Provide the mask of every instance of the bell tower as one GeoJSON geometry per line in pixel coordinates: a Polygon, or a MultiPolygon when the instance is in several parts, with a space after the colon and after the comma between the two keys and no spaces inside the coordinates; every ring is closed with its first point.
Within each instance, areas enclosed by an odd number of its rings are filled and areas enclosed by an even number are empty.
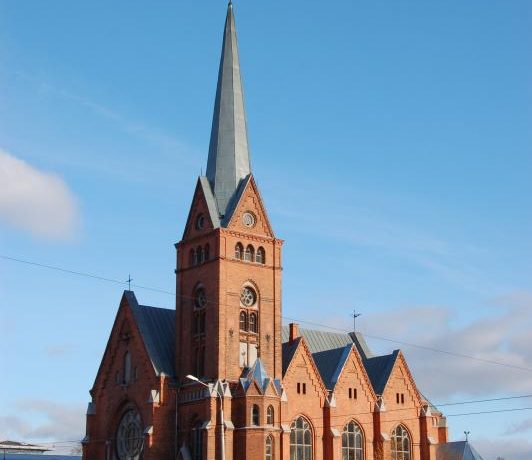
{"type": "Polygon", "coordinates": [[[233,7],[229,3],[225,25],[206,174],[198,178],[182,240],[177,244],[176,283],[176,372],[181,380],[189,373],[207,381],[222,379],[237,381],[259,356],[266,371],[272,378],[281,379],[281,257],[282,241],[275,237],[251,169],[243,91],[233,7]]]}

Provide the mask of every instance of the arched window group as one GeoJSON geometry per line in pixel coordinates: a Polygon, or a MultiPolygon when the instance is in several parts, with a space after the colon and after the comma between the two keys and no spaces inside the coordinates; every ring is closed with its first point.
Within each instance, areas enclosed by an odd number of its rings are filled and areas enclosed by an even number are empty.
{"type": "Polygon", "coordinates": [[[210,259],[210,245],[206,244],[205,246],[199,246],[190,250],[189,257],[189,265],[194,266],[202,264],[210,259]]]}
{"type": "Polygon", "coordinates": [[[235,259],[242,260],[249,262],[254,262],[260,264],[266,264],[266,259],[264,247],[260,247],[255,251],[254,247],[251,244],[244,248],[244,247],[241,243],[237,243],[235,247],[235,259]]]}
{"type": "Polygon", "coordinates": [[[313,450],[312,433],[310,424],[304,417],[299,417],[291,424],[290,439],[290,460],[313,460],[313,450]]]}
{"type": "Polygon", "coordinates": [[[245,332],[258,333],[258,318],[257,313],[253,312],[249,313],[245,311],[241,311],[239,321],[240,327],[240,331],[245,332]]]}
{"type": "Polygon", "coordinates": [[[193,332],[195,336],[205,336],[206,321],[205,319],[206,315],[206,311],[207,299],[205,290],[200,284],[195,290],[193,296],[193,303],[194,307],[193,318],[193,332]]]}
{"type": "Polygon", "coordinates": [[[392,460],[411,460],[411,442],[409,434],[405,427],[402,425],[398,425],[392,433],[391,442],[392,460]]]}
{"type": "Polygon", "coordinates": [[[352,421],[344,427],[342,435],[342,460],[363,460],[364,456],[363,443],[363,436],[362,431],[359,425],[353,421],[352,421]]]}

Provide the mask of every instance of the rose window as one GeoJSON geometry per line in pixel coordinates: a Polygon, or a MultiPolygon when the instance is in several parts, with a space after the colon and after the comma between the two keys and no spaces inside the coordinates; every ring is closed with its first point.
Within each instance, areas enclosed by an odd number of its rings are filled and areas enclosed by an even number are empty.
{"type": "Polygon", "coordinates": [[[252,288],[248,287],[244,287],[242,290],[240,299],[242,304],[247,307],[250,307],[256,304],[257,296],[255,292],[252,288]]]}
{"type": "Polygon", "coordinates": [[[143,446],[143,433],[140,416],[135,410],[130,410],[125,413],[120,422],[117,432],[116,440],[117,444],[117,452],[119,460],[139,460],[143,446]]]}

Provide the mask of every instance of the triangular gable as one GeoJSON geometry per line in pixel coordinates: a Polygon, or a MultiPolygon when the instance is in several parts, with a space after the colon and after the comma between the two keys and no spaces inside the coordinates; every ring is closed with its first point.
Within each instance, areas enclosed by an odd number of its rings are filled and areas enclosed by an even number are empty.
{"type": "MultiPolygon", "coordinates": [[[[130,330],[132,336],[138,337],[141,348],[147,359],[151,364],[155,376],[161,375],[161,370],[156,367],[157,360],[153,360],[153,353],[154,347],[148,346],[145,340],[147,331],[145,326],[142,331],[137,321],[139,310],[145,308],[152,308],[139,306],[135,294],[131,291],[124,291],[120,303],[108,340],[94,383],[93,388],[96,388],[99,382],[103,381],[103,386],[108,380],[110,371],[116,361],[116,355],[118,351],[118,341],[112,340],[117,336],[121,334],[124,327],[130,330]],[[137,314],[134,313],[137,309],[137,314]]],[[[168,373],[170,377],[174,373],[168,373]]],[[[155,309],[159,311],[164,309],[155,309]]]]}
{"type": "MultiPolygon", "coordinates": [[[[411,389],[414,396],[415,401],[419,405],[421,405],[424,399],[418,389],[414,379],[411,373],[405,358],[403,354],[400,350],[396,350],[394,354],[396,358],[393,365],[384,388],[383,392],[377,394],[384,394],[387,390],[388,384],[392,378],[402,378],[406,379],[407,383],[406,385],[409,390],[411,389]]],[[[394,390],[395,393],[395,386],[393,386],[394,390]]]]}
{"type": "Polygon", "coordinates": [[[198,179],[187,219],[187,221],[183,235],[183,239],[194,237],[196,232],[195,223],[196,218],[201,212],[206,218],[206,220],[204,229],[215,229],[220,227],[220,220],[216,202],[210,184],[206,177],[200,176],[198,179]]]}
{"type": "Polygon", "coordinates": [[[388,355],[378,356],[365,360],[364,363],[367,373],[371,381],[374,390],[377,395],[382,395],[384,391],[398,356],[400,350],[395,350],[392,354],[388,355]]]}
{"type": "Polygon", "coordinates": [[[260,193],[252,174],[242,181],[233,202],[233,205],[229,208],[227,213],[222,220],[222,226],[228,228],[249,233],[254,233],[272,238],[274,234],[260,193]],[[245,212],[252,212],[256,218],[256,223],[254,227],[250,228],[245,226],[242,222],[242,217],[245,212]]]}
{"type": "Polygon", "coordinates": [[[293,341],[297,343],[291,355],[291,359],[287,366],[285,371],[284,376],[288,375],[293,367],[293,363],[297,360],[298,355],[303,355],[303,359],[308,363],[310,369],[307,369],[310,375],[314,377],[314,382],[318,387],[324,397],[327,395],[327,389],[323,381],[320,373],[318,369],[308,346],[304,338],[300,337],[293,341]]]}
{"type": "Polygon", "coordinates": [[[349,363],[354,359],[354,366],[357,372],[357,376],[363,383],[362,387],[366,387],[373,401],[377,399],[374,389],[365,367],[363,358],[358,351],[355,345],[350,347],[349,352],[343,361],[339,363],[339,365],[333,377],[334,381],[334,385],[331,389],[334,391],[338,382],[340,382],[349,370],[349,363]]]}

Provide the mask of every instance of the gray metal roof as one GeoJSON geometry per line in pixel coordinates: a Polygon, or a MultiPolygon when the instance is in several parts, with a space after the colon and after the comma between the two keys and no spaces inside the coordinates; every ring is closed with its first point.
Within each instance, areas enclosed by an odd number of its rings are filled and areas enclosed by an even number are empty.
{"type": "MultiPolygon", "coordinates": [[[[304,337],[311,352],[314,353],[339,348],[353,344],[353,341],[349,334],[345,333],[338,333],[300,328],[299,332],[302,337],[304,337]]],[[[289,339],[289,326],[283,326],[281,330],[282,342],[287,342],[289,339]]]]}
{"type": "Polygon", "coordinates": [[[163,373],[171,377],[175,377],[175,310],[166,309],[139,305],[133,292],[126,290],[124,294],[127,299],[147,350],[155,371],[159,375],[163,373]]]}
{"type": "Polygon", "coordinates": [[[219,213],[224,216],[231,201],[234,197],[241,180],[248,176],[251,172],[243,89],[240,70],[237,36],[232,4],[229,3],[225,25],[217,88],[212,126],[206,175],[213,189],[219,213]]]}
{"type": "Polygon", "coordinates": [[[483,460],[480,455],[468,441],[459,441],[457,442],[450,442],[443,444],[437,445],[436,456],[436,460],[483,460]]]}

